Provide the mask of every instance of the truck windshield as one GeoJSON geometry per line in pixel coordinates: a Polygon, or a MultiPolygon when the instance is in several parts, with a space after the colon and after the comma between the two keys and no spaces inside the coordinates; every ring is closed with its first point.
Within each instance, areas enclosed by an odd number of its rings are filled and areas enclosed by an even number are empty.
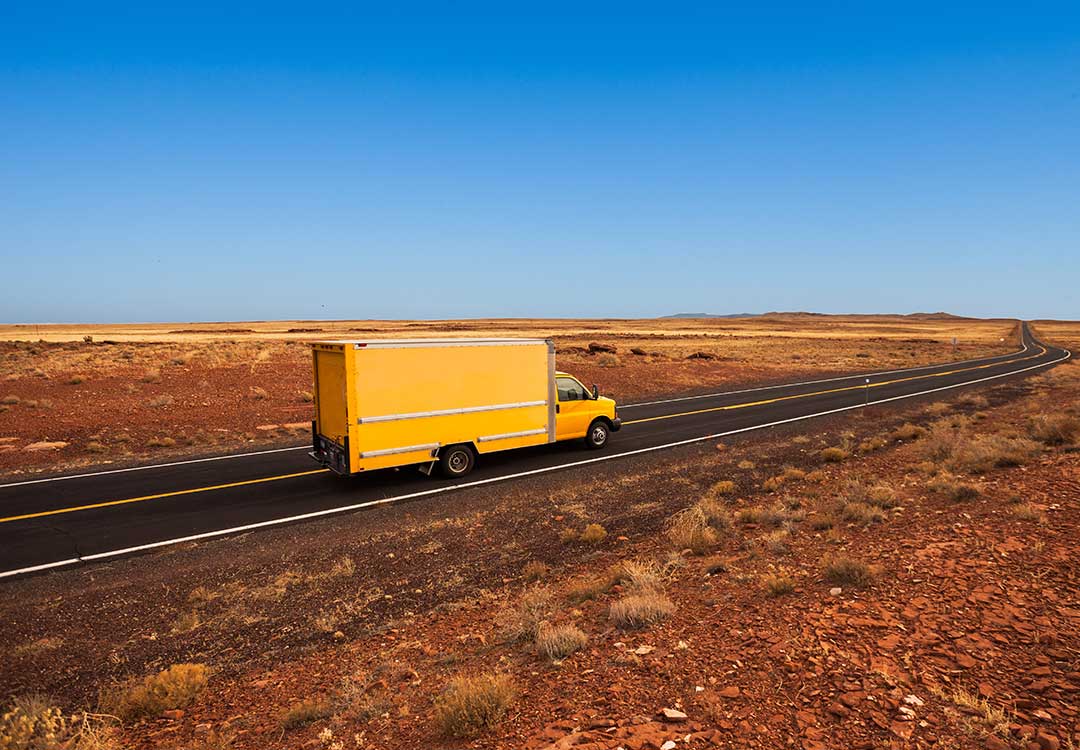
{"type": "Polygon", "coordinates": [[[557,379],[558,401],[564,401],[585,400],[586,394],[584,387],[574,379],[561,377],[557,379]]]}

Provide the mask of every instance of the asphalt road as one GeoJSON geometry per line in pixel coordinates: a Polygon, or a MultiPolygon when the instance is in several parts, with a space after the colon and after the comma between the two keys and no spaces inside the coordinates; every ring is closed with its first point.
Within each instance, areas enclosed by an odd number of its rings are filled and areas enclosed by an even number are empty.
{"type": "Polygon", "coordinates": [[[1069,358],[1070,352],[1036,342],[1023,326],[1024,350],[997,357],[914,369],[876,373],[621,406],[618,411],[625,424],[602,452],[592,452],[570,442],[483,456],[471,476],[454,482],[425,477],[414,470],[385,471],[344,479],[318,468],[302,449],[289,449],[237,456],[0,485],[0,578],[84,563],[191,539],[234,533],[277,524],[301,522],[307,517],[354,511],[377,504],[430,496],[429,503],[460,487],[495,482],[592,462],[648,460],[649,453],[688,443],[885,402],[908,398],[966,385],[1000,383],[1003,379],[1026,376],[1069,358]]]}

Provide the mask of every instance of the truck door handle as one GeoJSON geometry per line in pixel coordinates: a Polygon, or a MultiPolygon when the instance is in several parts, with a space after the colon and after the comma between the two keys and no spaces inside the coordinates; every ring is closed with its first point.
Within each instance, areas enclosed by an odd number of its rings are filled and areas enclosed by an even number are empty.
{"type": "Polygon", "coordinates": [[[560,413],[560,405],[558,404],[556,404],[555,409],[556,413],[560,413]]]}

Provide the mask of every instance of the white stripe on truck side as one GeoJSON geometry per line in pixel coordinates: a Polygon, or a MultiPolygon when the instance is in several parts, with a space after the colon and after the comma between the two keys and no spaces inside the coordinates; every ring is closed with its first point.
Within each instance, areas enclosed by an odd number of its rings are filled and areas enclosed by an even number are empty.
{"type": "Polygon", "coordinates": [[[410,413],[406,413],[361,417],[357,418],[357,424],[362,424],[442,416],[521,408],[547,405],[547,401],[543,400],[509,403],[480,406],[410,413]]]}
{"type": "Polygon", "coordinates": [[[529,430],[477,437],[477,442],[486,442],[514,438],[545,434],[548,430],[546,426],[541,428],[529,430]]]}
{"type": "Polygon", "coordinates": [[[428,450],[433,450],[440,447],[441,443],[418,444],[417,445],[361,452],[361,458],[370,458],[428,450]]]}

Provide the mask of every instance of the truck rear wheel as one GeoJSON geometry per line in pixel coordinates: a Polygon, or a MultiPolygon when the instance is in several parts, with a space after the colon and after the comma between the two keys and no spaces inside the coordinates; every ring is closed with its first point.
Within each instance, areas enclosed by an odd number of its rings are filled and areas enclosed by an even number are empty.
{"type": "Polygon", "coordinates": [[[607,422],[602,419],[597,419],[590,424],[585,440],[587,447],[591,449],[600,449],[604,447],[608,441],[610,434],[610,428],[607,422]]]}
{"type": "Polygon", "coordinates": [[[447,478],[459,478],[468,474],[473,468],[475,464],[475,455],[470,447],[463,444],[447,446],[439,452],[439,464],[442,475],[447,478]]]}

